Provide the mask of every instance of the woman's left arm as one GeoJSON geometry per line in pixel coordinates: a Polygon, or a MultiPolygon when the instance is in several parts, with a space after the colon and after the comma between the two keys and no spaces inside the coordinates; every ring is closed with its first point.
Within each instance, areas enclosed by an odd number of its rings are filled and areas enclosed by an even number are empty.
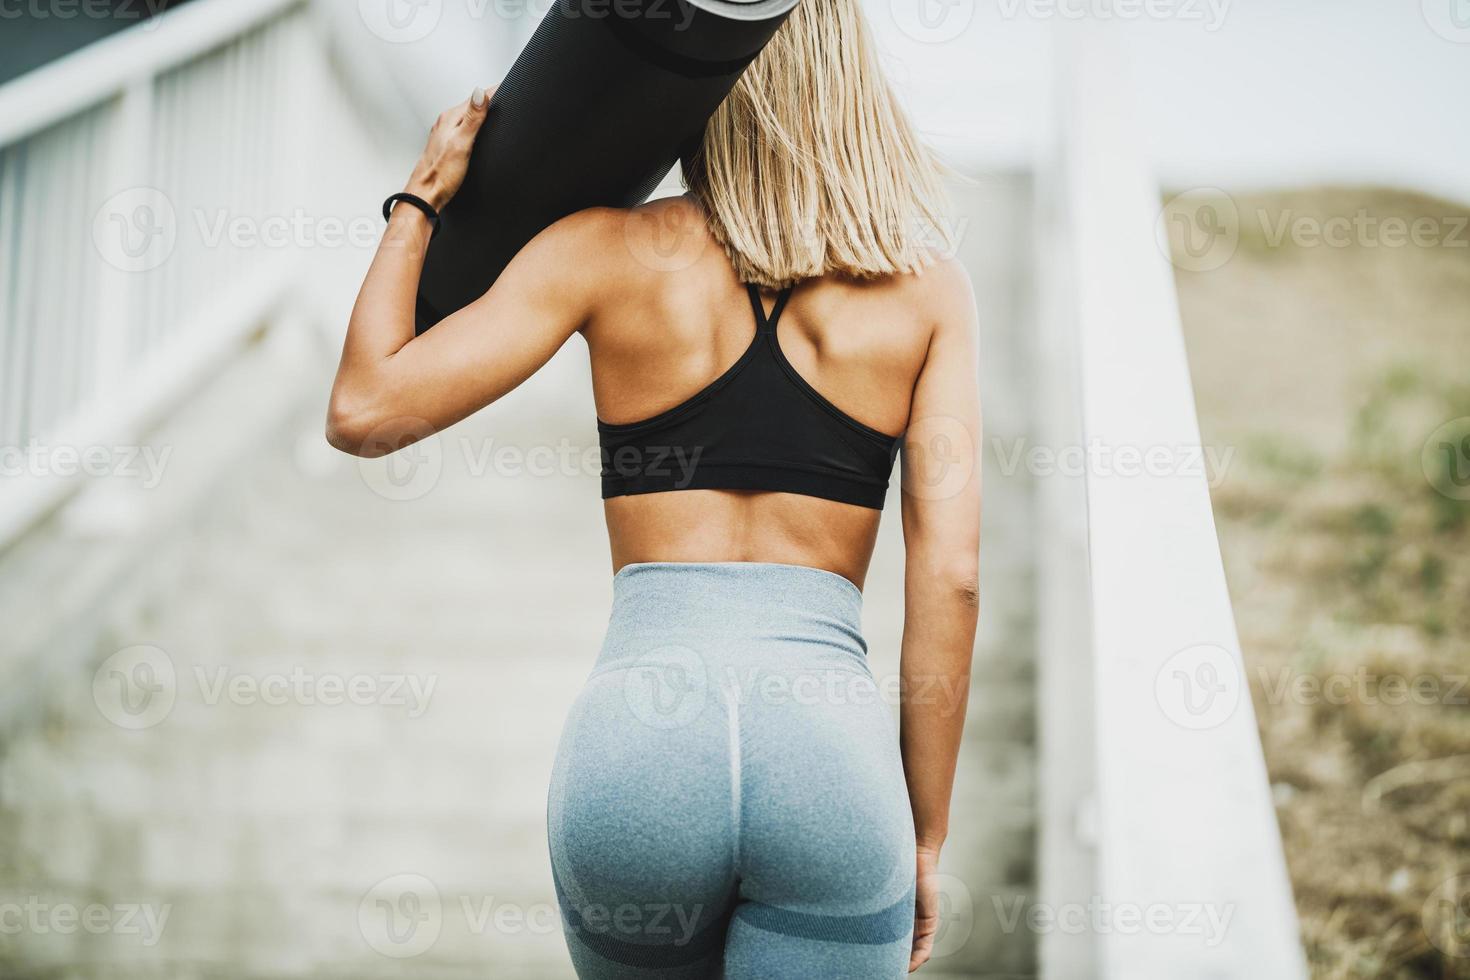
{"type": "MultiPolygon", "coordinates": [[[[383,456],[455,423],[511,391],[538,370],[589,318],[600,256],[604,256],[609,213],[593,211],[570,216],[545,231],[522,250],[483,297],[416,338],[414,327],[415,299],[432,228],[427,216],[410,204],[397,204],[352,312],[328,411],[327,439],[335,448],[359,456],[383,456]]],[[[441,210],[460,188],[475,139],[488,114],[489,93],[477,90],[474,97],[440,115],[406,189],[441,210]]]]}

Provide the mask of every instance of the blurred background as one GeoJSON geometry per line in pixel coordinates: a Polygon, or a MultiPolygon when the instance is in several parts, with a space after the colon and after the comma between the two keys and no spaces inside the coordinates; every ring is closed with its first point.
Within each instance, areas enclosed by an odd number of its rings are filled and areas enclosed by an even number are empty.
{"type": "MultiPolygon", "coordinates": [[[[893,82],[924,134],[954,167],[954,228],[980,302],[987,461],[981,629],[944,880],[944,919],[928,977],[1470,977],[1470,278],[1470,5],[1457,0],[864,0],[893,82]]],[[[355,291],[381,231],[380,201],[401,187],[436,113],[503,75],[547,7],[519,0],[26,0],[0,6],[0,977],[27,978],[362,977],[568,977],[543,836],[546,787],[560,725],[597,651],[611,596],[586,358],[576,341],[514,396],[446,433],[383,461],[336,455],[321,437],[327,390],[355,291]]],[[[903,554],[893,499],[867,587],[865,621],[875,675],[897,676],[903,554]]]]}

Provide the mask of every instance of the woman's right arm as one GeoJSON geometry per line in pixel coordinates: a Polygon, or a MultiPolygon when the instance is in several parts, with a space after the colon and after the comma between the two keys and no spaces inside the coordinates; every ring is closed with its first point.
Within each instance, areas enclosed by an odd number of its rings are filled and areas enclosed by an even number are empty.
{"type": "MultiPolygon", "coordinates": [[[[628,213],[610,209],[589,209],[561,219],[524,246],[483,296],[416,337],[412,312],[432,227],[423,212],[402,203],[391,212],[388,228],[364,281],[350,319],[328,411],[327,438],[336,448],[361,456],[382,456],[453,424],[509,393],[545,364],[590,317],[594,308],[629,279],[624,231],[628,213]]],[[[474,97],[440,115],[407,188],[439,210],[459,191],[475,140],[488,115],[488,95],[478,89],[474,97]]]]}
{"type": "Polygon", "coordinates": [[[900,670],[902,685],[900,742],[915,825],[918,860],[916,924],[911,972],[928,959],[938,921],[937,860],[948,831],[950,801],[965,716],[979,601],[978,587],[981,429],[977,370],[975,305],[967,274],[953,259],[925,272],[925,295],[937,309],[927,358],[916,384],[903,455],[902,518],[906,554],[905,613],[900,670]]]}

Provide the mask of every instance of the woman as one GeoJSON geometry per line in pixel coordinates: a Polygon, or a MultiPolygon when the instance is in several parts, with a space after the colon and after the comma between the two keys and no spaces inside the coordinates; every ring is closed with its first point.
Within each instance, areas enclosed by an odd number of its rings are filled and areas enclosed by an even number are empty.
{"type": "MultiPolygon", "coordinates": [[[[804,0],[717,112],[684,171],[689,195],[628,211],[597,209],[565,218],[527,245],[482,298],[415,339],[414,298],[432,222],[419,208],[397,206],[352,315],[329,412],[328,439],[343,451],[378,456],[458,421],[515,389],[576,333],[587,342],[604,457],[603,492],[614,574],[613,616],[599,659],[566,725],[552,782],[549,827],[553,872],[571,956],[580,977],[899,977],[928,959],[938,921],[937,862],[946,834],[978,606],[979,428],[973,299],[963,270],[927,251],[917,227],[941,228],[939,176],[883,81],[855,0],[804,0]],[[905,436],[902,508],[906,561],[900,733],[873,682],[860,629],[861,592],[900,434],[905,436]]],[[[437,209],[456,193],[489,99],[480,91],[440,117],[406,189],[437,209]]]]}

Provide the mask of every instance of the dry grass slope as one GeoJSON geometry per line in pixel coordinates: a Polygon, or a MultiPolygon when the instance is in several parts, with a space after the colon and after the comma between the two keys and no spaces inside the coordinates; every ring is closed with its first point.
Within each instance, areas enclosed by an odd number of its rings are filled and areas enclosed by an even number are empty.
{"type": "Polygon", "coordinates": [[[1373,189],[1320,189],[1236,198],[1240,243],[1228,263],[1209,271],[1179,271],[1178,282],[1205,441],[1234,455],[1213,493],[1222,544],[1313,976],[1324,978],[1470,978],[1470,821],[1470,499],[1470,362],[1470,234],[1464,209],[1425,197],[1373,189]],[[1394,246],[1394,229],[1419,221],[1420,240],[1394,246]],[[1313,233],[1330,227],[1352,229],[1327,244],[1313,233]]]}

